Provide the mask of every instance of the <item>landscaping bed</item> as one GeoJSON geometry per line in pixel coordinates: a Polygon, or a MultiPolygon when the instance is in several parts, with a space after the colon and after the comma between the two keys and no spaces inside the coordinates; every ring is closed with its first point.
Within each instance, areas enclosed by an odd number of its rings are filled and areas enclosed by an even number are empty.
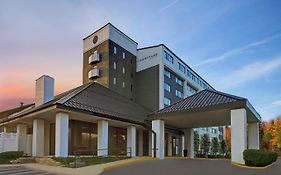
{"type": "Polygon", "coordinates": [[[4,152],[0,153],[0,164],[10,164],[11,162],[12,161],[18,159],[18,158],[23,156],[25,154],[21,151],[12,151],[8,152],[4,152]]]}
{"type": "Polygon", "coordinates": [[[61,165],[68,167],[73,167],[73,168],[78,167],[93,165],[107,163],[122,160],[130,158],[131,157],[79,157],[77,162],[77,158],[73,157],[69,157],[65,158],[61,157],[53,157],[51,158],[57,162],[61,163],[61,165]],[[75,166],[75,159],[77,164],[78,165],[78,164],[82,165],[83,166],[75,166]],[[79,163],[83,162],[83,164],[81,164],[79,163]],[[74,166],[73,165],[74,163],[74,166]]]}

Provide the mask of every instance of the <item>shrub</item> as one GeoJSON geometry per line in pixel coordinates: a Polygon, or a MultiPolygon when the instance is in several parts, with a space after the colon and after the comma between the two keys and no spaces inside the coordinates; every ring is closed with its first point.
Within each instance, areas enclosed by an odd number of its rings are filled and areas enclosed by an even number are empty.
{"type": "Polygon", "coordinates": [[[243,157],[247,166],[255,166],[260,167],[268,165],[276,161],[278,156],[277,153],[272,152],[265,150],[260,150],[248,149],[250,150],[245,150],[243,153],[243,157]]]}
{"type": "Polygon", "coordinates": [[[24,154],[24,152],[22,151],[11,151],[7,152],[4,152],[0,153],[0,158],[3,159],[10,159],[11,160],[16,159],[23,156],[24,154]]]}

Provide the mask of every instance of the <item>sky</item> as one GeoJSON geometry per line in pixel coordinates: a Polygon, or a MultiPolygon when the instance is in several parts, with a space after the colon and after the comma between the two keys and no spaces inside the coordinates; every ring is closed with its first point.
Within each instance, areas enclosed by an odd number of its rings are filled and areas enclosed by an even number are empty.
{"type": "Polygon", "coordinates": [[[27,104],[34,102],[35,90],[35,80],[45,73],[55,78],[55,93],[58,94],[82,84],[82,39],[109,22],[138,42],[138,48],[163,43],[196,71],[217,90],[248,98],[264,120],[269,120],[281,114],[281,0],[238,0],[234,1],[212,0],[163,0],[159,1],[143,0],[138,1],[124,0],[95,0],[88,1],[54,0],[43,1],[33,0],[0,0],[0,111],[19,106],[20,102],[27,104]]]}

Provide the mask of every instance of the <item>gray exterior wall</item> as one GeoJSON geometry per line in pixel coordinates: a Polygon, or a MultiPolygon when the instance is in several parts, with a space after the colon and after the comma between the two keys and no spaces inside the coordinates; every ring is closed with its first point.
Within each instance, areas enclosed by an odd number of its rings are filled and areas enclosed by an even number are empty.
{"type": "Polygon", "coordinates": [[[139,72],[137,72],[136,77],[136,102],[154,111],[159,109],[159,65],[156,65],[156,66],[149,68],[139,72]]]}
{"type": "Polygon", "coordinates": [[[118,93],[132,100],[135,100],[135,90],[136,84],[135,86],[136,68],[136,56],[132,54],[117,44],[110,40],[107,40],[102,43],[86,52],[83,55],[83,84],[94,81],[104,86],[109,88],[118,93]],[[100,77],[93,80],[88,79],[88,72],[96,66],[100,71],[100,77]],[[92,65],[88,64],[88,60],[91,54],[92,54],[97,50],[100,55],[100,61],[92,65]],[[116,84],[113,83],[113,77],[116,77],[116,84]],[[117,54],[114,54],[114,46],[117,50],[117,54]],[[127,58],[123,59],[123,51],[125,54],[127,58]],[[113,65],[116,61],[116,71],[113,65]],[[123,72],[123,66],[125,69],[125,75],[123,72]],[[125,87],[123,89],[123,82],[125,83],[125,87]]]}
{"type": "Polygon", "coordinates": [[[169,78],[164,75],[164,83],[166,83],[170,85],[171,89],[170,93],[169,91],[168,93],[165,89],[164,92],[164,96],[170,99],[171,100],[171,104],[172,104],[182,99],[184,98],[178,98],[180,97],[176,96],[176,90],[181,91],[183,94],[183,86],[181,86],[177,83],[176,82],[176,77],[180,79],[184,82],[184,80],[183,80],[177,76],[176,75],[175,73],[174,73],[170,70],[166,68],[164,69],[168,70],[171,74],[171,77],[169,78]]]}

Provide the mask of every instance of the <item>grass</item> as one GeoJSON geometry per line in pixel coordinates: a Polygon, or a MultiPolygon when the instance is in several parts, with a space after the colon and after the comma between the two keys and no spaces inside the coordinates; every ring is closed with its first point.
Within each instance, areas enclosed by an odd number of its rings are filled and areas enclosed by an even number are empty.
{"type": "MultiPolygon", "coordinates": [[[[130,158],[128,157],[80,157],[81,161],[84,162],[85,162],[85,166],[100,164],[112,162],[122,160],[130,158]]],[[[58,162],[67,167],[70,167],[70,163],[73,162],[74,162],[75,158],[73,157],[69,157],[65,158],[61,157],[53,157],[51,158],[57,162],[58,162]]]]}
{"type": "Polygon", "coordinates": [[[4,152],[0,153],[0,164],[8,164],[12,163],[9,161],[16,160],[18,158],[23,156],[23,152],[21,151],[7,151],[9,152],[4,152]]]}

